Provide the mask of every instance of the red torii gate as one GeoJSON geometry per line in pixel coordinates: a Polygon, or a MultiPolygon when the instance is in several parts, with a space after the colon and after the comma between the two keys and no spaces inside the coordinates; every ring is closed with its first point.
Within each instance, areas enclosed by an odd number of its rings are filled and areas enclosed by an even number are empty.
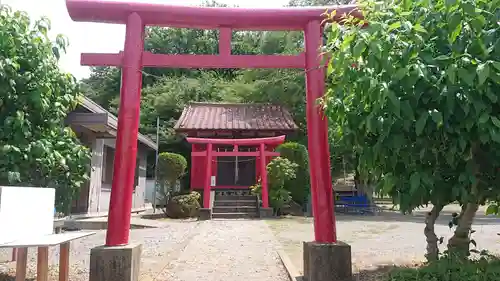
{"type": "Polygon", "coordinates": [[[124,51],[117,54],[81,54],[81,64],[91,66],[114,66],[122,68],[122,77],[115,158],[106,242],[106,246],[128,245],[132,198],[137,148],[137,138],[139,122],[140,100],[143,67],[198,68],[294,68],[306,70],[306,85],[308,146],[310,159],[311,189],[315,236],[315,241],[319,243],[333,243],[337,241],[333,208],[332,184],[330,170],[327,120],[317,106],[316,100],[324,95],[324,74],[319,49],[322,45],[322,14],[326,11],[337,11],[334,20],[340,20],[343,15],[350,13],[359,15],[355,5],[324,7],[258,9],[199,7],[171,6],[173,5],[93,0],[66,0],[67,9],[73,21],[125,24],[126,30],[124,51]],[[219,29],[219,55],[177,55],[155,54],[144,51],[144,34],[146,25],[151,25],[186,28],[219,29]],[[303,30],[305,35],[305,52],[298,55],[231,55],[231,38],[232,30],[303,30]]]}

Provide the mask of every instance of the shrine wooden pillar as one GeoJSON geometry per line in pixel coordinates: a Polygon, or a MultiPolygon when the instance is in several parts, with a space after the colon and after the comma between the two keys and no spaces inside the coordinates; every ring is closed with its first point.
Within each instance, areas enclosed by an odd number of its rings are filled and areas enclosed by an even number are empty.
{"type": "Polygon", "coordinates": [[[262,192],[262,207],[265,208],[269,208],[269,197],[268,190],[267,167],[265,149],[266,147],[264,143],[260,143],[259,149],[260,171],[261,182],[262,192]]]}
{"type": "Polygon", "coordinates": [[[313,20],[308,23],[304,31],[305,38],[306,58],[306,106],[307,130],[310,170],[311,193],[314,222],[315,241],[321,243],[333,243],[337,241],[333,203],[333,194],[330,170],[330,157],[328,139],[328,127],[327,120],[317,102],[324,95],[325,87],[325,75],[319,52],[322,46],[322,29],[320,20],[313,20]]]}
{"type": "Polygon", "coordinates": [[[206,152],[205,176],[205,180],[203,188],[203,208],[207,209],[210,208],[210,198],[211,186],[212,164],[212,153],[213,147],[212,143],[207,143],[206,152]]]}

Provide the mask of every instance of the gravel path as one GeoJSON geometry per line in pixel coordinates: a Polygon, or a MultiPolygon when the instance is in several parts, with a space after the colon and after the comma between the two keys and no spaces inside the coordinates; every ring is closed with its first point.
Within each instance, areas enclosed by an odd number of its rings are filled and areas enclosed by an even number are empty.
{"type": "MultiPolygon", "coordinates": [[[[193,236],[198,234],[199,222],[185,222],[169,221],[161,228],[137,229],[131,230],[130,243],[140,243],[144,246],[141,258],[141,271],[140,280],[150,280],[160,273],[166,263],[177,258],[179,253],[182,251],[193,236]]],[[[103,244],[105,240],[105,230],[99,230],[97,234],[71,243],[71,248],[70,265],[71,263],[70,278],[71,281],[87,281],[89,273],[90,249],[103,244]]],[[[50,280],[57,280],[59,252],[56,246],[49,251],[50,262],[52,266],[50,272],[50,280]]],[[[10,257],[11,250],[0,249],[0,273],[13,272],[16,263],[1,263],[10,257]]],[[[28,277],[36,277],[36,249],[30,249],[29,254],[29,268],[28,277]]],[[[1,275],[0,281],[3,281],[1,275]]]]}
{"type": "Polygon", "coordinates": [[[212,281],[230,281],[234,280],[257,281],[282,281],[289,280],[277,254],[277,241],[264,221],[254,220],[214,220],[203,222],[199,230],[199,234],[192,239],[178,259],[171,263],[157,280],[182,281],[193,281],[197,280],[212,281]]]}
{"type": "MultiPolygon", "coordinates": [[[[355,272],[376,270],[385,266],[398,265],[410,265],[424,261],[424,257],[426,244],[423,232],[424,226],[424,214],[429,209],[424,209],[417,212],[412,216],[405,216],[392,212],[385,212],[380,215],[375,216],[343,215],[337,214],[337,231],[338,239],[351,245],[352,249],[353,268],[355,272]]],[[[301,273],[303,267],[302,242],[314,240],[312,218],[296,217],[285,218],[267,221],[276,236],[296,267],[301,273]]],[[[500,255],[500,236],[496,234],[500,232],[500,217],[484,216],[484,211],[477,215],[472,228],[477,231],[472,235],[477,243],[478,249],[486,249],[500,255]]],[[[447,225],[452,212],[456,211],[453,205],[443,210],[443,215],[436,224],[436,235],[444,237],[446,241],[454,234],[447,225]]],[[[446,246],[446,242],[440,247],[443,251],[446,246]]]]}
{"type": "MultiPolygon", "coordinates": [[[[141,243],[143,247],[140,281],[151,281],[155,280],[170,281],[219,281],[245,280],[274,281],[288,280],[283,267],[276,252],[278,242],[265,222],[256,220],[222,220],[181,222],[172,220],[164,222],[160,228],[138,229],[131,230],[131,243],[141,243]]],[[[103,244],[105,237],[105,231],[97,231],[96,235],[72,243],[70,281],[88,281],[90,249],[103,244]]],[[[1,262],[9,259],[11,251],[0,249],[0,281],[13,279],[2,279],[2,273],[14,274],[15,263],[1,262]]],[[[52,248],[49,254],[52,266],[50,270],[50,280],[57,280],[57,264],[59,256],[58,248],[52,248]]],[[[32,249],[29,253],[29,267],[28,278],[36,277],[36,251],[32,249]]]]}

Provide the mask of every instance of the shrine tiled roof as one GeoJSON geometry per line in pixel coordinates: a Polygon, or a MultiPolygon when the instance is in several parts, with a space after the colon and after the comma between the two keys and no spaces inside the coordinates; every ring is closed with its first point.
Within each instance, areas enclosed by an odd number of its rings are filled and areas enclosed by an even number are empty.
{"type": "Polygon", "coordinates": [[[192,103],[185,107],[181,116],[174,127],[175,131],[202,130],[238,130],[242,131],[249,130],[257,130],[294,131],[298,129],[290,113],[283,106],[268,104],[254,104],[232,103],[192,103]]]}

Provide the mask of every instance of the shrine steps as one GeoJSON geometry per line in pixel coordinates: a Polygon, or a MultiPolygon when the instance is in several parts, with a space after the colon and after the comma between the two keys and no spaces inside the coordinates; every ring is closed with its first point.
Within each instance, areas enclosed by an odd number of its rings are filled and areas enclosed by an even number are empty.
{"type": "Polygon", "coordinates": [[[216,219],[220,218],[227,219],[254,218],[258,218],[258,200],[256,196],[252,195],[215,195],[214,206],[212,210],[212,218],[216,219]]]}

